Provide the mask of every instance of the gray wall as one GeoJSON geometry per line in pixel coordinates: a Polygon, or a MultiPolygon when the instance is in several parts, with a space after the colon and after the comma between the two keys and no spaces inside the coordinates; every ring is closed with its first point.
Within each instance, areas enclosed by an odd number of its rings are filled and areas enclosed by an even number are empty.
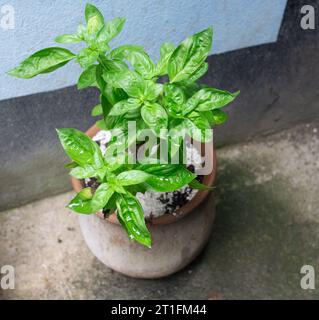
{"type": "MultiPolygon", "coordinates": [[[[112,41],[113,46],[126,43],[142,44],[152,57],[157,57],[161,43],[166,42],[178,43],[187,36],[212,25],[215,30],[213,52],[219,53],[255,45],[276,41],[286,3],[286,0],[203,0],[199,2],[195,0],[162,0],[158,1],[150,0],[88,0],[100,8],[107,20],[119,16],[126,17],[126,23],[119,37],[112,41]]],[[[14,14],[14,29],[4,29],[0,22],[0,39],[2,44],[0,48],[0,64],[1,70],[8,70],[15,66],[23,59],[35,51],[54,44],[53,40],[57,35],[67,33],[74,33],[79,23],[84,21],[84,9],[86,1],[62,0],[57,1],[45,0],[35,0],[29,1],[12,0],[8,1],[14,14]]],[[[27,81],[7,76],[4,72],[0,72],[0,100],[24,95],[57,89],[75,84],[80,72],[80,67],[76,63],[73,62],[53,73],[40,76],[27,81]]],[[[77,51],[81,45],[69,45],[70,49],[77,51]]],[[[5,20],[10,13],[4,14],[1,9],[0,18],[5,20]]]]}
{"type": "MultiPolygon", "coordinates": [[[[318,25],[316,30],[303,31],[299,24],[301,16],[299,12],[302,4],[310,4],[312,1],[289,1],[287,6],[277,42],[237,50],[209,57],[210,70],[203,81],[216,87],[232,90],[240,89],[242,93],[236,102],[228,109],[231,121],[215,130],[215,138],[218,145],[239,142],[253,137],[282,129],[302,121],[306,121],[319,116],[319,93],[318,89],[319,77],[319,48],[318,25]]],[[[61,192],[69,188],[68,176],[62,166],[67,161],[55,136],[55,127],[74,127],[84,130],[94,122],[89,113],[90,109],[97,101],[97,92],[93,89],[78,92],[75,87],[71,86],[60,90],[4,100],[0,102],[0,116],[3,121],[0,138],[1,168],[0,173],[0,209],[16,206],[41,197],[61,192]]],[[[318,0],[314,1],[319,15],[318,0]]]]}

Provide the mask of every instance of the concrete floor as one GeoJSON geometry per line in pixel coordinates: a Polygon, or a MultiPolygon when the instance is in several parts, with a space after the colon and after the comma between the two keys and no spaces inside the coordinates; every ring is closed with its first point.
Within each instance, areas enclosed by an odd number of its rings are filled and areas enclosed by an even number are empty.
{"type": "Polygon", "coordinates": [[[311,124],[300,125],[289,130],[248,143],[226,147],[218,150],[218,178],[216,191],[217,199],[217,220],[209,243],[199,258],[187,268],[172,276],[159,280],[141,280],[131,279],[112,271],[100,263],[91,253],[82,239],[76,215],[63,208],[65,203],[72,197],[72,192],[46,199],[18,208],[0,213],[0,265],[10,264],[16,268],[16,288],[12,290],[3,290],[0,294],[1,299],[199,299],[264,299],[319,298],[319,289],[307,291],[300,288],[300,267],[306,264],[313,265],[319,275],[319,121],[311,124]]]}

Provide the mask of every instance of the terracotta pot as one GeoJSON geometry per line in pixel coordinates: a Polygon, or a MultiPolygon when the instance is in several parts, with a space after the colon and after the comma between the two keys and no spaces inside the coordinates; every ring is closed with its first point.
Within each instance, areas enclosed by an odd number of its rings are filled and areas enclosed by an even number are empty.
{"type": "MultiPolygon", "coordinates": [[[[152,236],[152,248],[150,249],[130,240],[117,219],[116,213],[111,214],[108,218],[105,219],[103,213],[99,212],[94,215],[79,215],[79,221],[84,238],[88,246],[95,256],[106,265],[112,269],[128,276],[139,278],[158,278],[169,275],[176,272],[184,267],[192,261],[200,252],[208,240],[214,220],[215,214],[214,198],[212,192],[209,197],[209,201],[202,202],[210,193],[206,190],[199,190],[192,200],[173,214],[166,214],[147,222],[147,226],[152,236]]],[[[209,186],[213,185],[216,173],[216,159],[212,144],[209,144],[206,149],[209,153],[209,157],[213,163],[213,170],[211,174],[204,177],[203,183],[209,186]]],[[[84,186],[84,182],[72,177],[71,180],[73,188],[78,193],[84,186]]],[[[92,138],[99,130],[95,125],[85,133],[92,138]]]]}

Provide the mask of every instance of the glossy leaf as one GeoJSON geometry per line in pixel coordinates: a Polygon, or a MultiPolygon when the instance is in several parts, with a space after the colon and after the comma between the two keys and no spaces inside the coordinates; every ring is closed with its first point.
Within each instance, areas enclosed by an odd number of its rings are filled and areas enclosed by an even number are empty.
{"type": "Polygon", "coordinates": [[[212,120],[211,121],[213,125],[219,125],[225,123],[228,119],[228,117],[226,113],[221,111],[222,110],[213,110],[211,113],[212,120]]]}
{"type": "Polygon", "coordinates": [[[143,212],[140,204],[137,199],[130,194],[122,194],[117,197],[117,202],[116,200],[118,218],[121,223],[126,230],[130,238],[150,248],[152,243],[150,234],[146,226],[143,212]]]}
{"type": "Polygon", "coordinates": [[[195,179],[189,183],[189,186],[193,188],[193,189],[202,190],[212,190],[213,188],[214,187],[210,187],[204,184],[203,184],[197,180],[195,179]]]}
{"type": "Polygon", "coordinates": [[[145,123],[158,135],[160,135],[161,128],[162,129],[166,129],[168,124],[168,118],[167,114],[165,110],[162,106],[157,103],[150,103],[143,105],[141,111],[141,115],[145,123]]]}
{"type": "Polygon", "coordinates": [[[139,170],[128,170],[130,171],[125,171],[119,174],[117,178],[118,183],[124,186],[126,186],[138,184],[144,182],[148,179],[150,175],[147,173],[143,171],[139,170]]]}
{"type": "Polygon", "coordinates": [[[194,139],[201,142],[208,142],[212,140],[212,132],[210,124],[207,118],[205,118],[202,114],[194,112],[190,115],[189,119],[184,120],[184,125],[187,129],[188,134],[194,139]]]}
{"type": "Polygon", "coordinates": [[[189,183],[197,176],[188,170],[182,165],[178,165],[176,164],[170,172],[166,174],[162,174],[158,172],[156,175],[153,171],[152,176],[148,178],[146,183],[154,190],[158,192],[168,192],[176,190],[184,186],[189,183]]]}
{"type": "Polygon", "coordinates": [[[129,111],[134,110],[140,107],[141,105],[141,103],[139,99],[133,98],[128,98],[130,99],[120,101],[113,106],[110,112],[110,115],[113,116],[118,116],[126,113],[129,111]]]}
{"type": "Polygon", "coordinates": [[[162,94],[163,90],[163,85],[159,83],[154,83],[154,82],[150,80],[145,80],[143,86],[143,92],[141,96],[139,97],[143,100],[153,101],[155,100],[162,94]]]}
{"type": "Polygon", "coordinates": [[[136,167],[136,169],[141,170],[150,174],[159,176],[168,175],[172,173],[176,170],[176,166],[173,164],[137,164],[136,167]]]}
{"type": "Polygon", "coordinates": [[[120,101],[128,99],[128,96],[124,90],[120,88],[116,88],[109,85],[106,88],[105,92],[104,94],[107,99],[111,105],[113,105],[120,101]]]}
{"type": "Polygon", "coordinates": [[[83,89],[87,87],[92,86],[96,81],[96,71],[97,65],[92,65],[90,66],[82,72],[77,83],[77,88],[79,89],[83,89]]]}
{"type": "Polygon", "coordinates": [[[120,33],[125,23],[126,19],[118,17],[108,22],[101,28],[97,35],[97,41],[100,42],[108,42],[110,41],[120,33]]]}
{"type": "Polygon", "coordinates": [[[58,35],[55,39],[55,42],[63,44],[67,44],[78,43],[84,40],[77,34],[64,34],[59,36],[58,35]]]}
{"type": "Polygon", "coordinates": [[[108,130],[109,128],[106,124],[104,119],[101,119],[97,121],[96,120],[95,125],[101,130],[108,130]]]}
{"type": "Polygon", "coordinates": [[[191,112],[196,109],[200,103],[206,102],[210,100],[210,96],[211,96],[210,92],[205,89],[201,89],[192,95],[187,101],[183,110],[183,114],[185,115],[191,112]]]}
{"type": "Polygon", "coordinates": [[[75,162],[81,166],[90,165],[94,165],[95,168],[101,168],[104,164],[103,157],[100,150],[99,146],[87,136],[79,130],[70,128],[63,129],[57,129],[58,136],[63,147],[68,156],[75,162]]]}
{"type": "Polygon", "coordinates": [[[91,205],[91,201],[93,194],[92,196],[91,188],[84,188],[76,195],[66,207],[78,213],[85,214],[91,214],[95,212],[93,207],[91,205]]]}
{"type": "Polygon", "coordinates": [[[212,29],[208,28],[190,37],[185,39],[174,51],[169,60],[168,65],[168,72],[169,78],[171,83],[187,80],[197,71],[204,62],[207,56],[210,51],[212,43],[212,29]]]}
{"type": "Polygon", "coordinates": [[[96,104],[98,105],[94,106],[91,112],[91,115],[94,116],[98,116],[103,115],[103,111],[102,104],[96,104]]]}
{"type": "Polygon", "coordinates": [[[123,89],[130,97],[139,98],[143,96],[145,85],[144,80],[136,72],[129,70],[122,70],[124,71],[120,71],[104,73],[103,77],[107,83],[108,82],[114,87],[123,89]]]}
{"type": "Polygon", "coordinates": [[[78,165],[78,164],[74,162],[71,162],[65,165],[63,166],[68,169],[72,169],[79,166],[78,165]]]}
{"type": "Polygon", "coordinates": [[[167,74],[167,67],[169,59],[173,52],[175,48],[175,47],[173,44],[169,43],[163,43],[160,50],[160,59],[156,65],[155,70],[155,75],[160,76],[167,74]]]}
{"type": "Polygon", "coordinates": [[[238,91],[234,93],[230,93],[230,92],[212,88],[206,88],[199,91],[200,92],[204,92],[202,96],[198,99],[198,104],[196,108],[196,111],[206,111],[216,109],[223,107],[231,102],[239,95],[239,91],[238,91]]]}
{"type": "Polygon", "coordinates": [[[122,60],[126,58],[129,53],[133,52],[144,51],[142,46],[134,45],[123,45],[114,49],[109,53],[108,57],[111,59],[117,59],[122,60]]]}
{"type": "Polygon", "coordinates": [[[126,63],[123,61],[119,59],[110,59],[100,54],[99,59],[103,67],[103,74],[102,76],[106,75],[107,78],[109,73],[110,74],[110,78],[111,80],[114,76],[117,80],[116,76],[120,77],[120,74],[129,71],[129,69],[126,63]]]}
{"type": "Polygon", "coordinates": [[[114,192],[114,189],[107,183],[103,183],[101,184],[100,184],[96,191],[94,193],[91,203],[92,208],[95,210],[99,210],[105,207],[110,199],[114,192]]]}
{"type": "Polygon", "coordinates": [[[70,171],[70,175],[78,179],[82,179],[94,177],[96,176],[96,169],[91,165],[86,165],[84,166],[78,166],[74,168],[70,171]]]}
{"type": "Polygon", "coordinates": [[[95,63],[98,58],[99,54],[99,52],[90,48],[83,48],[77,55],[76,61],[80,64],[80,66],[85,69],[89,67],[93,64],[95,63]]]}
{"type": "Polygon", "coordinates": [[[196,81],[204,75],[207,71],[209,66],[208,67],[208,63],[204,62],[203,64],[199,66],[199,68],[186,80],[191,83],[196,81]]]}
{"type": "Polygon", "coordinates": [[[38,51],[24,60],[15,68],[8,72],[9,75],[14,76],[20,78],[31,78],[37,75],[45,73],[51,72],[61,67],[71,60],[75,58],[75,55],[70,51],[66,49],[58,47],[51,47],[38,51]]]}
{"type": "Polygon", "coordinates": [[[171,116],[177,117],[182,115],[185,107],[184,105],[186,100],[186,97],[183,89],[180,87],[174,84],[166,84],[164,87],[164,104],[168,111],[171,116]]]}
{"type": "Polygon", "coordinates": [[[137,73],[138,73],[145,78],[143,79],[148,79],[152,78],[155,66],[154,65],[154,64],[146,52],[142,51],[129,51],[126,57],[126,58],[131,64],[134,68],[137,73]]]}
{"type": "Polygon", "coordinates": [[[89,34],[94,34],[98,32],[104,25],[104,18],[100,11],[93,5],[91,4],[87,4],[85,8],[85,17],[87,24],[87,30],[89,34]]]}

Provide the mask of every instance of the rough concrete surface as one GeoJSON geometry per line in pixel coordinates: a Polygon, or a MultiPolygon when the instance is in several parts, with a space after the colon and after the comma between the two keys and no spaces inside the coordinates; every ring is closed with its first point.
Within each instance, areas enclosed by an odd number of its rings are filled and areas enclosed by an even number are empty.
{"type": "Polygon", "coordinates": [[[319,287],[315,290],[306,291],[300,288],[300,268],[305,264],[311,264],[319,273],[319,201],[318,197],[319,187],[319,121],[310,124],[300,125],[289,130],[248,143],[226,147],[218,150],[218,159],[219,163],[216,193],[218,197],[216,223],[208,245],[199,258],[184,270],[172,276],[158,280],[136,280],[121,275],[107,268],[94,257],[88,249],[81,236],[76,215],[63,208],[64,204],[72,197],[71,193],[49,198],[18,208],[5,211],[0,214],[0,265],[9,264],[14,265],[16,272],[16,290],[3,290],[0,296],[4,299],[28,298],[50,299],[197,299],[219,298],[224,299],[264,299],[319,298],[319,287]]]}

